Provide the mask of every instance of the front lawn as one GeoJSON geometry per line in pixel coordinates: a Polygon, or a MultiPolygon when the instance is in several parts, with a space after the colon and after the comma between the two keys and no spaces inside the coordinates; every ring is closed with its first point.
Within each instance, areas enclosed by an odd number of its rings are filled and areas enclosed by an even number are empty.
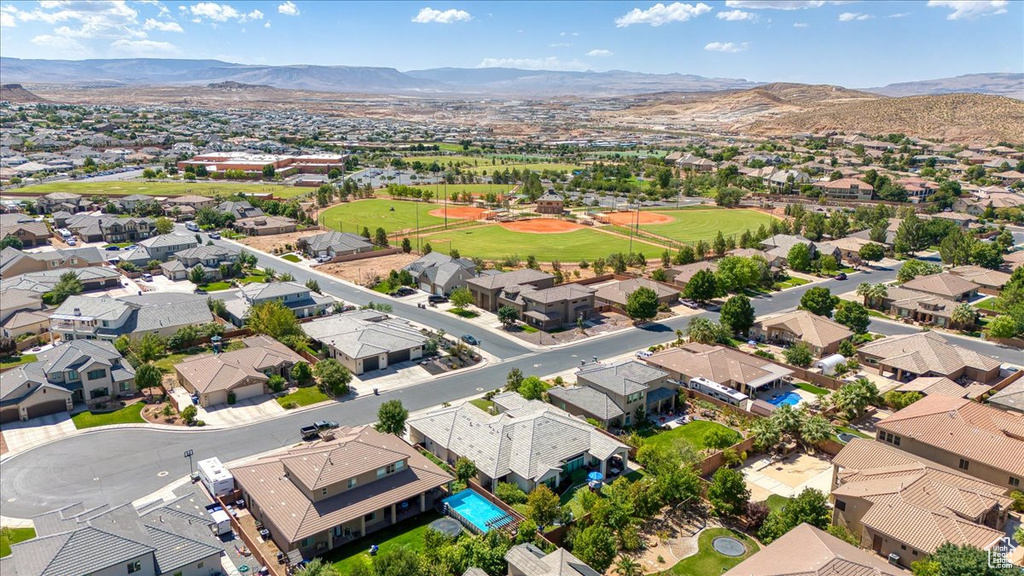
{"type": "Polygon", "coordinates": [[[221,281],[217,281],[215,282],[211,282],[197,287],[208,292],[220,291],[229,289],[233,286],[227,282],[221,281]]]}
{"type": "Polygon", "coordinates": [[[241,284],[256,283],[265,283],[266,275],[260,272],[253,272],[248,275],[238,280],[241,284]]]}
{"type": "Polygon", "coordinates": [[[814,384],[798,382],[793,384],[793,386],[802,390],[809,392],[818,396],[823,396],[829,394],[830,390],[813,385],[814,384]]]}
{"type": "Polygon", "coordinates": [[[786,279],[779,282],[778,283],[782,289],[784,289],[804,285],[809,283],[809,281],[801,278],[793,277],[787,277],[786,279]]]}
{"type": "Polygon", "coordinates": [[[331,563],[335,571],[340,574],[350,574],[357,564],[369,564],[370,560],[368,549],[373,543],[379,547],[379,552],[383,552],[390,548],[404,546],[415,552],[420,553],[424,550],[425,542],[425,533],[429,528],[429,524],[442,516],[435,511],[432,510],[366,536],[348,544],[331,551],[323,557],[326,562],[331,563]]]}
{"type": "Polygon", "coordinates": [[[854,435],[861,438],[868,439],[872,439],[873,437],[860,431],[853,428],[844,426],[836,427],[836,433],[845,433],[854,435]]]}
{"type": "Polygon", "coordinates": [[[493,401],[482,398],[478,398],[469,401],[469,403],[479,408],[485,412],[491,415],[491,409],[494,405],[493,401]]]}
{"type": "Polygon", "coordinates": [[[734,567],[758,551],[759,547],[752,539],[741,533],[724,528],[710,528],[700,534],[698,540],[699,551],[695,555],[685,558],[663,574],[689,575],[718,575],[734,567]],[[746,551],[742,557],[728,557],[719,553],[713,549],[712,544],[713,540],[719,537],[731,537],[741,541],[746,547],[746,551]]]}
{"type": "Polygon", "coordinates": [[[987,310],[995,311],[997,310],[996,305],[998,298],[989,298],[975,303],[974,304],[975,307],[987,310]]]}
{"type": "Polygon", "coordinates": [[[283,259],[290,262],[296,263],[301,261],[300,257],[294,254],[286,254],[281,258],[283,259]]]}
{"type": "Polygon", "coordinates": [[[474,311],[458,308],[452,308],[447,311],[453,314],[465,319],[470,319],[478,317],[480,314],[474,311]]]}
{"type": "Polygon", "coordinates": [[[740,433],[716,422],[701,420],[696,420],[673,429],[659,432],[652,436],[645,439],[644,442],[656,445],[664,445],[671,448],[684,444],[688,444],[698,451],[706,448],[704,437],[710,430],[719,429],[731,432],[734,437],[733,444],[740,441],[742,437],[740,433]]]}
{"type": "Polygon", "coordinates": [[[785,507],[791,499],[777,494],[772,494],[766,499],[766,504],[771,511],[778,511],[785,507]]]}
{"type": "Polygon", "coordinates": [[[35,362],[37,359],[36,355],[32,354],[23,354],[16,357],[10,357],[0,358],[0,368],[6,368],[28,363],[35,362]]]}
{"type": "Polygon", "coordinates": [[[72,419],[77,429],[82,429],[94,427],[121,424],[146,423],[140,414],[145,404],[142,402],[138,402],[124,408],[111,412],[99,413],[95,413],[88,411],[73,415],[72,419]]]}
{"type": "Polygon", "coordinates": [[[5,557],[11,555],[11,545],[16,544],[34,538],[36,534],[34,529],[30,527],[28,528],[9,528],[9,536],[5,533],[0,536],[0,557],[5,557]]]}
{"type": "MultiPolygon", "coordinates": [[[[152,363],[166,373],[170,373],[174,372],[174,365],[180,363],[190,357],[202,354],[212,353],[213,349],[211,345],[203,345],[184,350],[180,352],[166,355],[152,363]]],[[[226,352],[242,349],[246,346],[239,340],[233,340],[226,343],[222,342],[221,351],[226,352]]]]}
{"type": "Polygon", "coordinates": [[[293,402],[300,406],[306,406],[332,399],[315,385],[310,387],[300,388],[294,392],[276,398],[277,402],[283,407],[287,404],[293,402]]]}

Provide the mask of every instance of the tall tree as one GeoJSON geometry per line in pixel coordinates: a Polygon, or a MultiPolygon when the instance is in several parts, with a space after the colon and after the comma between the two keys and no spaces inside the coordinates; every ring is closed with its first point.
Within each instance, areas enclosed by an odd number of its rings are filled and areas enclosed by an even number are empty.
{"type": "Polygon", "coordinates": [[[694,300],[701,303],[704,303],[718,296],[719,291],[714,273],[709,270],[698,270],[691,278],[684,288],[683,293],[686,298],[694,300]]]}
{"type": "Polygon", "coordinates": [[[395,435],[400,437],[404,435],[406,430],[406,423],[409,413],[404,407],[401,400],[395,399],[384,402],[378,410],[378,421],[373,427],[378,431],[387,434],[395,435]]]}
{"type": "Polygon", "coordinates": [[[657,314],[659,305],[657,293],[653,289],[641,286],[636,289],[628,295],[627,299],[626,310],[627,315],[635,321],[644,322],[654,318],[657,314]]]}
{"type": "Polygon", "coordinates": [[[246,318],[246,324],[254,334],[265,334],[279,340],[287,336],[302,335],[301,329],[293,311],[285,306],[280,300],[270,300],[253,305],[250,309],[246,318]]]}
{"type": "Polygon", "coordinates": [[[832,295],[829,288],[821,287],[814,287],[805,292],[800,301],[800,308],[811,312],[817,315],[827,317],[831,317],[833,310],[839,301],[838,297],[832,295]]]}
{"type": "Polygon", "coordinates": [[[753,325],[755,320],[755,311],[749,298],[743,295],[737,295],[728,299],[723,305],[720,312],[721,323],[729,328],[735,333],[746,335],[749,330],[753,325]]]}

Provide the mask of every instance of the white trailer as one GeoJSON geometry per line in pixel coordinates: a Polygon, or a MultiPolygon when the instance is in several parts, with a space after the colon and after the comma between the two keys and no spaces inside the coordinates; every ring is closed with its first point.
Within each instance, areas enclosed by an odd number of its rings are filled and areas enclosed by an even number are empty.
{"type": "Polygon", "coordinates": [[[211,513],[211,518],[213,522],[212,530],[213,530],[215,536],[221,536],[229,533],[232,531],[229,514],[222,510],[216,510],[211,513]]]}
{"type": "Polygon", "coordinates": [[[223,496],[230,493],[235,489],[233,477],[216,457],[211,458],[199,461],[197,467],[201,480],[213,497],[223,496]]]}

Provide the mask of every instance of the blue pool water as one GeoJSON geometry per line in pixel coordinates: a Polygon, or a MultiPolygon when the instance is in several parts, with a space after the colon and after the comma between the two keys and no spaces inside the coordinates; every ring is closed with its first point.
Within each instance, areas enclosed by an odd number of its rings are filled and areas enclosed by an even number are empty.
{"type": "Polygon", "coordinates": [[[467,489],[445,499],[444,503],[474,525],[482,532],[486,532],[490,529],[488,523],[504,516],[505,512],[471,489],[467,489]]]}
{"type": "Polygon", "coordinates": [[[800,395],[794,392],[786,392],[788,393],[766,400],[770,403],[777,406],[783,404],[787,404],[794,406],[798,404],[801,399],[800,395]]]}

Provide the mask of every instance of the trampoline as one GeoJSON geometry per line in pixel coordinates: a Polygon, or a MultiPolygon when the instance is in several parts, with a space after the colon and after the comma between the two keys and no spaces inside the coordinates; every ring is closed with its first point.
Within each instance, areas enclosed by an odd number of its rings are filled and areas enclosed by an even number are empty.
{"type": "Polygon", "coordinates": [[[462,525],[455,519],[449,517],[445,517],[434,521],[429,524],[429,528],[450,537],[455,537],[460,535],[463,530],[462,525]]]}
{"type": "Polygon", "coordinates": [[[712,543],[713,548],[718,552],[726,556],[733,557],[738,557],[743,555],[746,551],[745,545],[737,539],[730,537],[718,537],[713,540],[712,543]]]}

